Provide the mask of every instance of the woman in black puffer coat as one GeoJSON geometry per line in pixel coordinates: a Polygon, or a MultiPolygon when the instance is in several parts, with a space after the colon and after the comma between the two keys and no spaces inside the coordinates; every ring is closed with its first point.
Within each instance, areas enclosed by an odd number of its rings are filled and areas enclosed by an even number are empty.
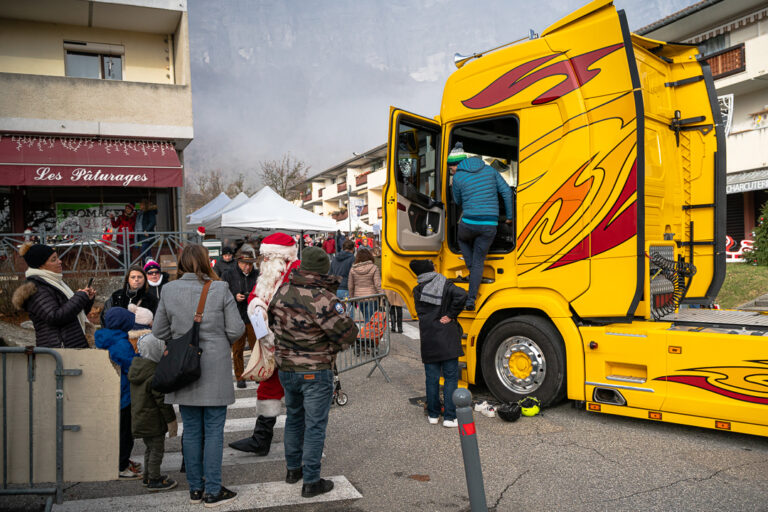
{"type": "Polygon", "coordinates": [[[12,302],[17,309],[26,310],[33,323],[38,347],[62,348],[89,348],[85,330],[89,325],[86,316],[91,310],[96,292],[90,287],[73,292],[62,280],[62,264],[53,248],[46,245],[25,244],[20,251],[29,267],[25,274],[27,281],[14,292],[12,302]]]}

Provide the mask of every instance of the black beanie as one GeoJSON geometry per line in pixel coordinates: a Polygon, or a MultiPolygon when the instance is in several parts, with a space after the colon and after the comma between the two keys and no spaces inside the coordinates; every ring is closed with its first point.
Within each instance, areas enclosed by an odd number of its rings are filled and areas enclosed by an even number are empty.
{"type": "Polygon", "coordinates": [[[30,247],[23,255],[24,260],[30,268],[38,268],[43,265],[54,252],[54,249],[47,245],[39,244],[35,244],[30,247]]]}
{"type": "Polygon", "coordinates": [[[315,272],[321,274],[326,274],[330,268],[330,261],[326,252],[317,247],[310,247],[303,250],[301,258],[300,270],[315,272]]]}
{"type": "Polygon", "coordinates": [[[423,259],[421,260],[412,260],[409,265],[411,269],[417,276],[425,273],[432,272],[435,270],[432,260],[423,259]]]}

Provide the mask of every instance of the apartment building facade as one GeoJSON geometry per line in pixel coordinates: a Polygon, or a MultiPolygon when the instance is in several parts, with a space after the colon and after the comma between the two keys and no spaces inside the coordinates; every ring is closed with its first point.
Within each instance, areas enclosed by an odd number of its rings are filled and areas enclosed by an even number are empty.
{"type": "MultiPolygon", "coordinates": [[[[144,200],[158,205],[158,230],[172,230],[182,227],[183,152],[193,137],[193,127],[188,25],[186,0],[27,0],[0,2],[0,114],[0,232],[22,232],[25,228],[55,230],[71,216],[97,217],[103,223],[107,213],[144,200]]],[[[83,221],[89,227],[96,221],[92,219],[83,221]]]]}
{"type": "Polygon", "coordinates": [[[702,58],[710,64],[726,128],[727,176],[727,233],[738,244],[741,239],[751,239],[762,205],[768,201],[768,4],[763,0],[703,0],[637,31],[641,35],[657,40],[678,42],[698,45],[702,58]]]}
{"type": "Polygon", "coordinates": [[[382,193],[386,178],[386,157],[387,145],[383,144],[367,151],[317,174],[298,187],[302,192],[301,201],[302,207],[319,215],[329,216],[340,222],[345,231],[357,231],[357,219],[368,226],[373,227],[382,218],[382,193]]]}

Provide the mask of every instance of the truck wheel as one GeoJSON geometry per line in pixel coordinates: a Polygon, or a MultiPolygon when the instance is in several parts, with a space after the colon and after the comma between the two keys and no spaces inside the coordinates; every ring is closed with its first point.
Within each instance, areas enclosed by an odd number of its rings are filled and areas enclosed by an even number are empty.
{"type": "Polygon", "coordinates": [[[496,398],[505,402],[513,402],[527,396],[534,396],[540,400],[542,406],[554,405],[564,397],[565,389],[565,352],[562,337],[552,324],[542,318],[530,315],[524,315],[501,322],[490,332],[483,345],[481,360],[481,365],[486,384],[496,398]]]}

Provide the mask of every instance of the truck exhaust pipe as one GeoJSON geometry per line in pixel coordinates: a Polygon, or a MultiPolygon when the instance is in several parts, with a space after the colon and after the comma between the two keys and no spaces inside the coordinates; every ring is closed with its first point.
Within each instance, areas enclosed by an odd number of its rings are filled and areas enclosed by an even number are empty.
{"type": "Polygon", "coordinates": [[[618,390],[613,388],[595,387],[593,393],[593,401],[597,403],[609,404],[610,405],[624,406],[627,404],[626,400],[618,390]]]}

